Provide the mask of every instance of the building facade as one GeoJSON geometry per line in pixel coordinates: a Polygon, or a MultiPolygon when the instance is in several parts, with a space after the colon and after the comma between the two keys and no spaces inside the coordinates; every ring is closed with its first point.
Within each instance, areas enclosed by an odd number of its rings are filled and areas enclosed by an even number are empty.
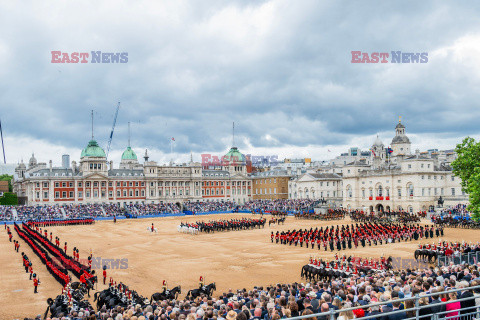
{"type": "Polygon", "coordinates": [[[327,203],[337,206],[342,206],[342,176],[334,173],[305,173],[298,177],[289,181],[289,199],[323,199],[327,201],[327,203]]]}
{"type": "Polygon", "coordinates": [[[411,143],[405,132],[405,126],[399,122],[395,129],[395,135],[391,143],[391,147],[385,147],[377,137],[371,149],[373,159],[372,164],[362,161],[356,161],[344,166],[342,171],[343,189],[343,206],[348,209],[363,209],[367,211],[406,211],[410,212],[431,211],[438,207],[438,202],[441,198],[444,202],[444,206],[453,206],[460,203],[464,204],[468,203],[468,195],[462,192],[460,178],[454,176],[450,163],[456,157],[450,152],[440,152],[436,151],[421,153],[417,150],[415,154],[411,155],[411,143]]]}
{"type": "MultiPolygon", "coordinates": [[[[115,203],[119,204],[146,203],[180,203],[184,201],[235,201],[239,203],[243,203],[251,199],[251,178],[247,175],[245,162],[225,161],[218,170],[204,170],[200,163],[194,162],[179,164],[159,165],[154,161],[150,161],[146,150],[143,164],[139,163],[136,153],[129,145],[123,153],[119,167],[114,169],[113,162],[107,163],[104,151],[93,138],[81,153],[79,165],[74,160],[69,167],[63,160],[62,167],[53,167],[51,160],[48,167],[45,163],[38,163],[34,155],[30,159],[28,167],[22,162],[16,167],[13,184],[14,192],[27,198],[27,205],[44,205],[81,203],[85,204],[98,203],[115,203]]],[[[243,156],[236,148],[232,148],[226,156],[243,156]]]]}
{"type": "Polygon", "coordinates": [[[288,199],[288,184],[291,178],[291,177],[286,170],[271,170],[273,171],[259,172],[252,176],[253,192],[252,200],[267,200],[284,199],[288,199]]]}

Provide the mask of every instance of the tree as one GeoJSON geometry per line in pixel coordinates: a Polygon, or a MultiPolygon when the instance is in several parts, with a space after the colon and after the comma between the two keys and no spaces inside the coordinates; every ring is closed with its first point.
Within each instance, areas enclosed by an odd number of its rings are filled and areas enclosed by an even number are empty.
{"type": "Polygon", "coordinates": [[[3,197],[0,198],[0,205],[18,205],[18,199],[16,194],[14,193],[6,192],[8,193],[4,193],[3,197]]]}
{"type": "Polygon", "coordinates": [[[0,175],[0,181],[8,181],[9,187],[9,192],[12,192],[13,190],[11,182],[13,178],[13,176],[6,174],[2,174],[4,175],[0,175]]]}
{"type": "Polygon", "coordinates": [[[480,221],[480,141],[476,142],[473,138],[467,137],[461,143],[456,146],[455,150],[457,154],[457,158],[452,162],[453,172],[455,175],[461,178],[461,182],[462,190],[468,194],[470,203],[467,209],[473,213],[471,218],[476,221],[480,221]]]}

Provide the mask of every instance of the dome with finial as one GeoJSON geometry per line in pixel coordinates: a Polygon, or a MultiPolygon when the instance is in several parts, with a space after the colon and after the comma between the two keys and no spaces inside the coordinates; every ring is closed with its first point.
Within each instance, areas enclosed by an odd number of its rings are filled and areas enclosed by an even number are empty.
{"type": "Polygon", "coordinates": [[[244,155],[239,151],[237,147],[232,147],[226,155],[222,159],[225,164],[227,164],[231,162],[241,163],[245,163],[246,159],[244,155]]]}
{"type": "Polygon", "coordinates": [[[383,144],[379,137],[379,135],[377,135],[376,139],[373,145],[376,146],[383,146],[383,144]]]}
{"type": "Polygon", "coordinates": [[[81,154],[81,158],[88,157],[101,157],[106,158],[106,155],[104,151],[98,144],[94,139],[90,140],[86,148],[82,150],[81,154]]]}
{"type": "Polygon", "coordinates": [[[23,158],[19,164],[18,164],[17,168],[20,169],[26,169],[26,165],[24,164],[23,160],[23,158]]]}
{"type": "Polygon", "coordinates": [[[33,166],[37,165],[37,161],[34,155],[34,153],[32,153],[32,156],[29,161],[29,167],[33,167],[33,166]]]}
{"type": "Polygon", "coordinates": [[[124,151],[122,155],[121,160],[137,160],[137,156],[135,152],[134,152],[130,146],[129,145],[125,151],[124,151]]]}

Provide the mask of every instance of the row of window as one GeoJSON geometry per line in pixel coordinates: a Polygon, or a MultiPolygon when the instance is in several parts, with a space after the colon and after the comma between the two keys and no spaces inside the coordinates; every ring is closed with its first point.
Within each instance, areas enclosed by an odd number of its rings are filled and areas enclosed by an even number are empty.
{"type": "MultiPolygon", "coordinates": [[[[289,195],[290,198],[299,199],[307,198],[308,200],[311,196],[312,200],[316,198],[314,190],[313,192],[303,192],[300,189],[297,194],[297,192],[294,192],[292,196],[291,192],[289,195]]],[[[321,199],[324,198],[330,198],[331,194],[330,191],[326,191],[326,192],[321,191],[320,193],[317,193],[317,198],[321,199]]],[[[333,191],[332,193],[332,197],[336,197],[337,195],[336,191],[333,191]]]]}
{"type": "MultiPolygon", "coordinates": [[[[269,181],[268,183],[272,183],[272,179],[270,178],[271,179],[259,179],[255,180],[255,184],[262,184],[262,181],[264,181],[263,183],[267,184],[267,180],[269,181]]],[[[274,178],[273,181],[273,183],[276,183],[276,178],[274,178]]]]}
{"type": "Polygon", "coordinates": [[[273,193],[272,192],[272,188],[268,188],[267,190],[267,188],[261,189],[262,188],[259,188],[255,189],[255,194],[260,194],[261,196],[263,190],[264,192],[263,194],[277,194],[277,189],[275,188],[273,188],[273,193]]]}
{"type": "MultiPolygon", "coordinates": [[[[206,190],[202,190],[202,196],[207,195],[205,196],[214,195],[224,195],[224,189],[204,189],[206,190]]],[[[247,189],[243,188],[244,189],[231,189],[232,196],[233,195],[246,195],[247,193],[247,189]]],[[[227,189],[226,191],[226,195],[230,195],[230,189],[227,189]]],[[[250,190],[249,188],[248,193],[250,196],[250,190]]]]}
{"type": "MultiPolygon", "coordinates": [[[[145,190],[117,190],[116,195],[118,197],[133,197],[145,197],[145,190]]],[[[72,191],[67,192],[65,191],[60,192],[56,191],[54,195],[55,199],[74,198],[74,192],[72,191]]],[[[85,192],[85,197],[90,199],[93,194],[93,198],[98,198],[100,193],[101,198],[106,198],[106,191],[102,190],[99,194],[99,190],[94,190],[92,194],[89,190],[85,192]]],[[[83,191],[78,191],[77,196],[79,198],[83,198],[83,191]]],[[[109,191],[108,194],[109,198],[113,198],[113,191],[109,191]]],[[[48,199],[48,192],[44,192],[44,199],[48,199]]],[[[38,200],[40,197],[40,192],[36,192],[36,196],[38,200]]]]}
{"type": "MultiPolygon", "coordinates": [[[[414,192],[413,185],[409,185],[407,189],[407,194],[410,198],[414,196],[414,192]]],[[[433,188],[434,192],[435,196],[439,194],[442,196],[444,195],[444,188],[433,188]]],[[[421,196],[422,195],[423,196],[427,195],[425,191],[427,190],[428,194],[428,196],[431,196],[431,190],[432,188],[422,188],[421,196]]],[[[380,197],[384,196],[383,191],[381,186],[377,189],[377,193],[376,196],[380,197]]],[[[347,188],[347,197],[352,198],[352,190],[351,188],[347,188]]],[[[397,194],[400,199],[402,195],[402,190],[401,188],[397,188],[397,194]]],[[[386,193],[385,196],[390,198],[390,190],[391,189],[387,188],[385,189],[386,193]]],[[[456,193],[455,188],[451,188],[451,196],[455,196],[456,193]]],[[[369,188],[369,197],[373,197],[373,189],[369,188]]],[[[365,193],[365,189],[361,190],[362,194],[362,198],[366,197],[365,193]]],[[[464,191],[462,191],[462,195],[466,195],[464,191]]]]}

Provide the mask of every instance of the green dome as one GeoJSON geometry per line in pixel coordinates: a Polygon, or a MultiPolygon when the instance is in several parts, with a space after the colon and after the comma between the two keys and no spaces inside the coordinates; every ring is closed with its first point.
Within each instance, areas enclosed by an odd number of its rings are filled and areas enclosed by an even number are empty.
{"type": "Polygon", "coordinates": [[[239,151],[237,147],[232,147],[227,154],[223,157],[223,161],[227,163],[231,162],[245,163],[246,159],[244,155],[239,151]]]}
{"type": "Polygon", "coordinates": [[[124,151],[122,155],[121,160],[137,160],[137,157],[134,151],[132,150],[130,146],[129,145],[125,151],[124,151]]]}
{"type": "Polygon", "coordinates": [[[82,150],[81,154],[81,158],[86,157],[101,157],[106,158],[106,155],[104,151],[98,144],[94,139],[90,140],[86,148],[82,150]]]}

